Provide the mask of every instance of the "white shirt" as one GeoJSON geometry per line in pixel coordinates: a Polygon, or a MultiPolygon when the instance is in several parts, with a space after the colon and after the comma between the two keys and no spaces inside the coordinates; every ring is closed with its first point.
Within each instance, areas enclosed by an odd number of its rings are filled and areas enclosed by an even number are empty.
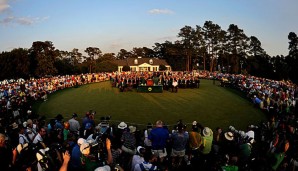
{"type": "Polygon", "coordinates": [[[247,132],[246,135],[250,138],[254,139],[254,131],[251,130],[247,132]]]}
{"type": "Polygon", "coordinates": [[[80,127],[80,125],[78,121],[73,118],[68,121],[70,125],[70,131],[74,132],[79,131],[80,127]]]}
{"type": "Polygon", "coordinates": [[[43,142],[43,139],[39,133],[38,133],[35,138],[34,137],[33,143],[36,144],[39,142],[43,142]]]}
{"type": "Polygon", "coordinates": [[[140,163],[144,162],[144,158],[139,155],[134,155],[132,159],[132,165],[131,170],[134,171],[134,169],[137,164],[142,164],[140,163]]]}
{"type": "Polygon", "coordinates": [[[21,134],[19,134],[19,144],[22,144],[29,143],[29,141],[25,135],[21,134]]]}
{"type": "Polygon", "coordinates": [[[179,84],[177,83],[179,82],[175,81],[171,84],[175,87],[179,84]]]}
{"type": "MultiPolygon", "coordinates": [[[[145,169],[145,170],[149,170],[152,166],[152,164],[144,162],[143,161],[143,165],[145,169]]],[[[140,168],[140,164],[139,164],[135,165],[135,166],[133,171],[142,171],[141,166],[140,168]]],[[[155,165],[153,170],[157,170],[157,168],[155,165]]]]}

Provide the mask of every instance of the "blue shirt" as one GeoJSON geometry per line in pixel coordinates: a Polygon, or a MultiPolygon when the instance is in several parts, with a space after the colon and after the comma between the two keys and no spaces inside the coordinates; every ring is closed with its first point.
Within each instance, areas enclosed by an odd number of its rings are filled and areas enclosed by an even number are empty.
{"type": "Polygon", "coordinates": [[[256,97],[254,100],[255,105],[256,104],[260,104],[261,102],[261,100],[260,99],[256,97]]]}
{"type": "Polygon", "coordinates": [[[172,134],[173,145],[173,149],[177,151],[181,151],[186,149],[186,145],[188,141],[189,137],[188,133],[186,132],[180,133],[176,132],[172,134]]]}
{"type": "Polygon", "coordinates": [[[72,150],[70,163],[72,164],[70,164],[73,168],[77,168],[81,167],[81,158],[80,160],[81,155],[80,148],[78,144],[76,144],[73,148],[72,150]]]}
{"type": "Polygon", "coordinates": [[[153,150],[164,149],[166,147],[166,143],[169,137],[169,133],[168,130],[161,127],[159,127],[152,129],[152,131],[150,133],[148,138],[152,141],[152,148],[153,150]]]}

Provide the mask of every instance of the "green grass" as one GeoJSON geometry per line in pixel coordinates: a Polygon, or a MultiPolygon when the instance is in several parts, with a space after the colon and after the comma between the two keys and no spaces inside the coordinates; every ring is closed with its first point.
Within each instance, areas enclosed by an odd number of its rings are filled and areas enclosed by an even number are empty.
{"type": "Polygon", "coordinates": [[[252,104],[246,99],[240,96],[238,92],[229,90],[225,88],[213,84],[211,80],[201,80],[201,85],[199,89],[179,89],[177,94],[165,91],[162,93],[139,93],[135,91],[120,93],[118,88],[112,88],[110,82],[96,83],[82,86],[78,88],[71,88],[59,91],[49,96],[48,101],[39,103],[34,106],[34,110],[40,115],[44,115],[49,119],[55,117],[59,112],[63,115],[65,119],[69,119],[74,112],[78,114],[81,120],[87,111],[91,109],[97,112],[95,116],[97,123],[100,117],[110,115],[111,121],[116,123],[123,121],[127,123],[139,125],[141,128],[149,122],[153,123],[160,119],[166,122],[166,124],[173,125],[180,119],[185,123],[191,123],[195,120],[203,125],[214,129],[218,126],[227,129],[229,125],[233,125],[238,129],[245,129],[248,124],[257,124],[262,120],[266,119],[264,114],[258,109],[254,108],[252,104]]]}

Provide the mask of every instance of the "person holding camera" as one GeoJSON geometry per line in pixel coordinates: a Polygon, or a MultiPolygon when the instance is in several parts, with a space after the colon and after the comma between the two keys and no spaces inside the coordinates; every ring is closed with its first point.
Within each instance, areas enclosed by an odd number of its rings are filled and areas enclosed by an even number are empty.
{"type": "MultiPolygon", "coordinates": [[[[106,150],[107,154],[107,158],[106,160],[100,159],[99,160],[104,162],[101,162],[97,161],[95,156],[94,155],[90,153],[91,148],[91,144],[87,143],[89,142],[85,142],[80,146],[80,150],[82,154],[81,159],[83,170],[88,171],[94,171],[95,169],[99,170],[102,169],[111,170],[109,164],[111,164],[113,161],[111,150],[111,143],[110,139],[106,138],[105,143],[106,150]]],[[[104,150],[103,148],[102,150],[104,150]]]]}

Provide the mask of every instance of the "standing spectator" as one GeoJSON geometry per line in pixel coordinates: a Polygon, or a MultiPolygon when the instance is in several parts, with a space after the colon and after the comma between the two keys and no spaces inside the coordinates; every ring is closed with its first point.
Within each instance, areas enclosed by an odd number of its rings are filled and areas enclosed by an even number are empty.
{"type": "Polygon", "coordinates": [[[69,129],[70,127],[70,126],[69,122],[65,121],[67,122],[64,122],[63,136],[63,140],[66,141],[67,140],[70,133],[69,129]]]}
{"type": "Polygon", "coordinates": [[[162,162],[165,157],[167,156],[166,145],[169,138],[169,133],[167,129],[163,128],[163,122],[160,120],[159,119],[156,123],[156,128],[152,129],[152,130],[150,133],[148,138],[151,140],[152,144],[152,152],[158,156],[162,162]]]}
{"type": "Polygon", "coordinates": [[[26,133],[28,135],[29,139],[29,141],[33,141],[36,135],[37,135],[37,130],[36,132],[37,128],[37,127],[34,123],[33,125],[33,121],[30,119],[28,119],[25,125],[27,126],[26,133]]]}
{"type": "Polygon", "coordinates": [[[121,148],[123,152],[122,155],[122,165],[124,170],[130,170],[130,166],[126,163],[131,163],[131,160],[133,156],[136,152],[136,139],[134,134],[136,130],[136,127],[132,126],[128,126],[130,127],[124,131],[121,138],[122,145],[121,148]]]}
{"type": "Polygon", "coordinates": [[[138,146],[137,149],[137,153],[133,156],[131,168],[131,171],[134,171],[134,169],[137,164],[142,164],[140,163],[144,162],[144,155],[146,151],[146,149],[144,147],[140,146],[138,146]]]}
{"type": "Polygon", "coordinates": [[[38,133],[34,139],[33,140],[34,145],[35,144],[39,143],[43,143],[43,144],[45,147],[44,143],[44,139],[46,135],[46,131],[45,128],[40,128],[39,132],[38,133]]]}
{"type": "Polygon", "coordinates": [[[5,135],[0,133],[0,162],[1,170],[6,171],[12,170],[11,169],[13,161],[13,155],[15,154],[17,154],[12,152],[12,149],[8,149],[10,148],[6,146],[6,137],[5,135]]]}
{"type": "Polygon", "coordinates": [[[172,86],[172,92],[173,92],[177,93],[178,91],[178,83],[176,77],[173,81],[172,86]]]}
{"type": "Polygon", "coordinates": [[[212,149],[213,136],[213,132],[209,127],[205,127],[202,132],[203,135],[202,140],[202,148],[200,150],[201,153],[200,158],[200,162],[199,162],[203,169],[201,170],[208,170],[208,168],[206,168],[209,164],[206,163],[209,162],[209,155],[212,149]]]}
{"type": "Polygon", "coordinates": [[[79,135],[80,125],[77,119],[78,116],[75,112],[72,116],[72,117],[73,118],[69,119],[68,123],[69,121],[70,129],[69,127],[70,132],[76,135],[79,135]]]}
{"type": "Polygon", "coordinates": [[[171,155],[172,159],[172,165],[181,165],[181,163],[185,155],[186,147],[187,141],[188,143],[189,136],[188,132],[185,131],[185,125],[184,125],[180,122],[177,127],[177,131],[174,132],[171,137],[172,139],[172,151],[171,155]]]}
{"type": "Polygon", "coordinates": [[[19,144],[24,144],[29,143],[29,141],[25,135],[25,129],[23,125],[21,124],[17,127],[19,127],[19,144]]]}
{"type": "Polygon", "coordinates": [[[121,139],[123,133],[126,129],[127,128],[127,124],[124,122],[120,122],[117,127],[114,131],[114,137],[113,146],[117,148],[121,148],[122,144],[121,139]]]}
{"type": "Polygon", "coordinates": [[[202,144],[202,138],[200,124],[196,122],[198,121],[193,121],[192,125],[192,129],[189,133],[189,145],[190,149],[189,156],[189,161],[193,160],[194,162],[192,163],[198,163],[194,161],[197,160],[198,160],[199,152],[200,148],[202,144]]]}
{"type": "Polygon", "coordinates": [[[86,139],[92,134],[94,133],[94,130],[91,123],[87,123],[85,126],[85,128],[83,134],[83,138],[86,139]]]}
{"type": "Polygon", "coordinates": [[[136,141],[134,133],[135,133],[136,129],[137,128],[133,126],[129,126],[129,129],[125,129],[127,130],[123,132],[121,139],[122,144],[122,148],[121,149],[125,152],[131,155],[134,155],[136,151],[136,141]]]}
{"type": "Polygon", "coordinates": [[[215,155],[218,155],[216,154],[220,153],[222,144],[224,140],[224,134],[222,130],[222,128],[218,127],[217,127],[215,132],[213,136],[213,143],[212,148],[215,155]]]}
{"type": "Polygon", "coordinates": [[[86,143],[86,140],[82,138],[79,138],[77,141],[77,142],[74,146],[71,152],[71,157],[70,164],[69,166],[70,170],[74,171],[78,171],[82,170],[81,159],[81,155],[80,146],[84,143],[86,143]]]}
{"type": "Polygon", "coordinates": [[[213,134],[212,130],[210,128],[206,127],[205,127],[203,131],[203,138],[202,136],[203,145],[202,143],[203,148],[201,149],[201,153],[204,155],[206,155],[210,153],[212,148],[213,134]]]}
{"type": "Polygon", "coordinates": [[[159,170],[156,168],[158,167],[152,164],[157,161],[157,157],[149,151],[146,151],[144,155],[144,162],[141,163],[136,165],[135,166],[133,171],[152,171],[159,170]]]}
{"type": "Polygon", "coordinates": [[[63,128],[62,119],[64,119],[64,117],[60,114],[59,114],[54,118],[56,119],[55,122],[55,129],[57,130],[58,129],[62,130],[63,128]]]}
{"type": "MultiPolygon", "coordinates": [[[[111,143],[109,139],[107,137],[106,142],[106,147],[105,145],[107,152],[107,157],[106,161],[103,159],[100,160],[102,161],[101,163],[96,160],[94,156],[90,155],[90,148],[91,148],[89,143],[84,143],[80,146],[80,150],[82,154],[81,159],[82,165],[84,170],[87,171],[93,171],[96,169],[106,169],[110,170],[110,167],[107,165],[110,164],[113,162],[111,150],[111,143]]],[[[102,150],[104,150],[103,148],[102,150]]]]}
{"type": "Polygon", "coordinates": [[[152,144],[151,139],[150,141],[148,137],[152,129],[153,125],[150,123],[148,123],[147,126],[147,128],[144,132],[144,144],[146,148],[151,150],[152,144]]]}

